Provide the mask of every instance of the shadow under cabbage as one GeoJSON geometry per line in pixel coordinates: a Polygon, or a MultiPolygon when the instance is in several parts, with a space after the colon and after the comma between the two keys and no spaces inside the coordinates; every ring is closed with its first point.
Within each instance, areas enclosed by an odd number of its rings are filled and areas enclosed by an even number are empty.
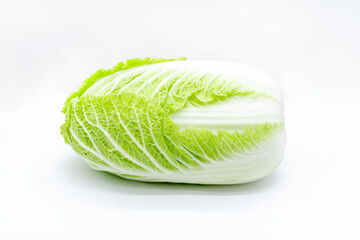
{"type": "Polygon", "coordinates": [[[71,183],[77,183],[88,187],[99,188],[99,190],[125,193],[135,195],[187,195],[185,194],[194,195],[232,195],[251,194],[265,191],[275,185],[277,181],[276,174],[273,173],[262,179],[249,183],[230,185],[203,185],[195,184],[173,183],[152,183],[129,180],[120,177],[107,172],[97,171],[92,169],[80,158],[76,158],[69,161],[72,165],[67,167],[70,173],[70,177],[73,178],[71,183]]]}

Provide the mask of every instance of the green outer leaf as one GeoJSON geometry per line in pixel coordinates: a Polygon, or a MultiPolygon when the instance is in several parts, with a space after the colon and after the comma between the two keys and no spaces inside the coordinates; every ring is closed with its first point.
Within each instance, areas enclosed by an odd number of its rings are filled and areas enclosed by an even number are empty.
{"type": "Polygon", "coordinates": [[[67,99],[64,105],[62,112],[65,113],[69,102],[73,99],[80,96],[89,88],[100,79],[104,77],[108,76],[116,72],[129,69],[135,67],[145,65],[153,64],[161,62],[178,61],[182,60],[186,60],[185,56],[180,58],[171,59],[161,58],[137,58],[129,59],[124,62],[120,62],[117,64],[111,69],[101,69],[99,70],[84,81],[77,92],[72,93],[67,99]]]}
{"type": "Polygon", "coordinates": [[[177,125],[168,117],[166,112],[153,100],[148,100],[133,93],[124,92],[119,95],[110,95],[98,97],[90,96],[84,96],[74,99],[70,104],[67,114],[68,120],[62,127],[62,133],[66,141],[72,145],[75,150],[86,158],[93,164],[126,171],[139,173],[139,177],[144,172],[162,173],[171,172],[177,172],[189,169],[196,169],[204,165],[219,161],[224,161],[244,152],[254,149],[256,145],[267,141],[282,124],[275,123],[271,124],[267,122],[257,125],[253,128],[249,127],[241,134],[236,131],[232,133],[219,129],[216,134],[206,129],[191,127],[181,131],[177,125]]]}

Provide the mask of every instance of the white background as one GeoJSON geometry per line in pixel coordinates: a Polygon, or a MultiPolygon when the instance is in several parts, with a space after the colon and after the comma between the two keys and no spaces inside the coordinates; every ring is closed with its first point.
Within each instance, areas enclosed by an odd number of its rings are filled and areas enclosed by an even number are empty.
{"type": "Polygon", "coordinates": [[[360,0],[242,1],[211,0],[203,1],[129,1],[38,1],[2,1],[0,3],[0,239],[247,239],[292,239],[359,239],[359,164],[360,152],[360,0]],[[256,66],[266,71],[278,81],[285,93],[286,109],[285,115],[288,140],[285,159],[275,172],[264,179],[250,184],[227,186],[206,186],[171,184],[152,184],[129,181],[90,169],[62,139],[59,128],[65,117],[59,112],[68,94],[77,89],[81,81],[100,68],[108,68],[125,59],[136,57],[182,57],[193,59],[211,59],[235,61],[256,66]]]}

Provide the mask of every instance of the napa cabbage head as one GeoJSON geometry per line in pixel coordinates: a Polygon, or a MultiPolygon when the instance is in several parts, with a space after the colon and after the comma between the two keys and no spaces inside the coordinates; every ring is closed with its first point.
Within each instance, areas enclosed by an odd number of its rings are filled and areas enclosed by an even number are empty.
{"type": "Polygon", "coordinates": [[[284,156],[285,138],[282,95],[275,83],[269,76],[253,67],[229,62],[177,59],[146,59],[130,59],[117,65],[112,69],[98,71],[83,83],[79,90],[68,97],[63,110],[66,116],[65,122],[61,127],[61,132],[66,142],[94,169],[109,172],[128,179],[157,182],[174,182],[208,184],[229,184],[249,182],[264,177],[278,166],[284,156]]]}

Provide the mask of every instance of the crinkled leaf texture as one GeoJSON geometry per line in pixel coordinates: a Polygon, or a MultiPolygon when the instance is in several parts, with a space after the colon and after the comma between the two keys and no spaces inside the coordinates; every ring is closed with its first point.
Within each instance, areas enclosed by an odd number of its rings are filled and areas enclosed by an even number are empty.
{"type": "Polygon", "coordinates": [[[93,169],[109,172],[128,179],[157,182],[175,182],[205,184],[232,184],[248,182],[262,178],[276,168],[283,158],[285,145],[285,134],[283,116],[283,101],[280,91],[272,79],[262,72],[252,67],[235,63],[210,61],[178,59],[133,59],[117,65],[112,70],[101,70],[86,80],[78,92],[72,94],[66,102],[63,111],[66,115],[66,120],[61,129],[66,142],[70,144],[76,152],[80,154],[93,169]]]}

